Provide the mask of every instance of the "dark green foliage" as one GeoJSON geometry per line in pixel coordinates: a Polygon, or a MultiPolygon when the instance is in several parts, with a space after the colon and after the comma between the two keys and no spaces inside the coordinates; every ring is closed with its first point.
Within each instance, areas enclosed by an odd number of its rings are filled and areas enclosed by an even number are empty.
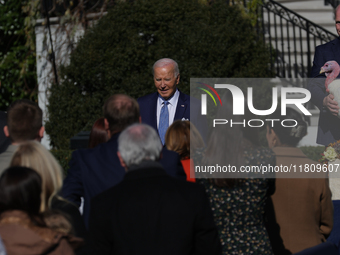
{"type": "Polygon", "coordinates": [[[185,93],[189,93],[190,78],[197,77],[268,77],[268,65],[269,59],[264,46],[259,42],[249,19],[240,6],[230,6],[223,1],[216,1],[211,5],[205,5],[193,0],[142,0],[131,3],[118,3],[93,29],[89,29],[72,54],[70,65],[61,68],[61,86],[52,86],[49,110],[50,116],[46,128],[51,137],[52,147],[65,149],[69,148],[69,139],[81,130],[89,130],[93,123],[102,113],[101,109],[104,101],[108,96],[117,93],[124,93],[136,98],[155,91],[152,74],[152,66],[155,61],[161,58],[168,57],[178,61],[181,77],[179,88],[185,93]]]}
{"type": "Polygon", "coordinates": [[[10,103],[17,99],[25,98],[37,101],[36,61],[34,49],[33,50],[26,46],[26,37],[24,29],[24,24],[26,15],[23,14],[22,9],[23,5],[27,2],[18,0],[0,1],[0,79],[1,83],[0,92],[0,110],[6,110],[10,103]]]}
{"type": "Polygon", "coordinates": [[[64,171],[64,178],[67,174],[67,170],[69,169],[69,162],[71,158],[72,150],[52,150],[50,151],[53,155],[58,161],[60,165],[61,165],[64,171]]]}
{"type": "Polygon", "coordinates": [[[321,154],[324,152],[325,148],[324,146],[301,146],[303,147],[299,147],[307,157],[315,161],[320,161],[318,160],[322,158],[321,154]]]}

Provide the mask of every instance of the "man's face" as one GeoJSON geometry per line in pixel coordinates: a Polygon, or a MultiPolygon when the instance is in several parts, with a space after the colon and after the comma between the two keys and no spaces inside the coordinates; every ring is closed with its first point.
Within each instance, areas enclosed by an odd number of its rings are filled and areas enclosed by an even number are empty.
{"type": "Polygon", "coordinates": [[[339,7],[336,11],[335,18],[336,26],[336,30],[339,36],[340,36],[340,9],[339,7]]]}
{"type": "Polygon", "coordinates": [[[179,82],[180,77],[179,73],[176,78],[174,72],[174,66],[171,64],[162,67],[158,67],[154,69],[154,82],[158,92],[162,97],[166,100],[172,96],[175,92],[177,87],[177,85],[179,82]]]}

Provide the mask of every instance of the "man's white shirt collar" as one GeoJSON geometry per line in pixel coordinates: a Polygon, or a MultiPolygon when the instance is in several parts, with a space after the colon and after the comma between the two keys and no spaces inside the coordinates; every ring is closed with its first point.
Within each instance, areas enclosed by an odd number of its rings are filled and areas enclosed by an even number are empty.
{"type": "MultiPolygon", "coordinates": [[[[168,100],[169,104],[168,103],[169,119],[169,126],[173,123],[179,97],[180,93],[177,88],[176,91],[172,97],[168,100]]],[[[158,97],[157,104],[157,129],[159,125],[159,122],[160,112],[163,105],[163,99],[160,97],[158,97]]]]}

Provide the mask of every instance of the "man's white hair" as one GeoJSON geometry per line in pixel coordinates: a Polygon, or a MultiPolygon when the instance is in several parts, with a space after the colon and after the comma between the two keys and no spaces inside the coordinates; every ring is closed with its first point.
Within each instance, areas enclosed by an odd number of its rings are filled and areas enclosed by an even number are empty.
{"type": "Polygon", "coordinates": [[[177,77],[179,73],[179,70],[177,62],[172,59],[168,58],[164,58],[160,59],[154,63],[153,68],[153,74],[154,76],[154,72],[155,68],[163,67],[171,64],[174,66],[174,76],[177,77]]]}
{"type": "Polygon", "coordinates": [[[335,13],[335,17],[336,19],[336,15],[340,7],[340,3],[336,8],[334,12],[335,13]]]}
{"type": "Polygon", "coordinates": [[[143,124],[134,124],[123,131],[120,135],[118,139],[118,150],[120,153],[122,158],[127,166],[136,165],[140,164],[143,160],[149,160],[156,161],[159,157],[162,149],[162,145],[159,137],[155,130],[151,127],[147,125],[143,124]]]}

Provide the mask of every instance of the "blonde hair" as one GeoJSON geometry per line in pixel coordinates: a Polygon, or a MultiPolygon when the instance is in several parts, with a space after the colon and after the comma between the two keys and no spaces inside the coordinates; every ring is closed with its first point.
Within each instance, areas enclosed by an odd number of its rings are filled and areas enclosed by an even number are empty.
{"type": "Polygon", "coordinates": [[[40,210],[43,212],[50,208],[53,197],[55,197],[60,190],[62,186],[63,181],[62,168],[52,154],[42,145],[36,141],[27,141],[20,144],[13,156],[11,162],[11,166],[21,166],[28,167],[33,169],[41,175],[42,181],[42,185],[41,206],[40,210]]]}

